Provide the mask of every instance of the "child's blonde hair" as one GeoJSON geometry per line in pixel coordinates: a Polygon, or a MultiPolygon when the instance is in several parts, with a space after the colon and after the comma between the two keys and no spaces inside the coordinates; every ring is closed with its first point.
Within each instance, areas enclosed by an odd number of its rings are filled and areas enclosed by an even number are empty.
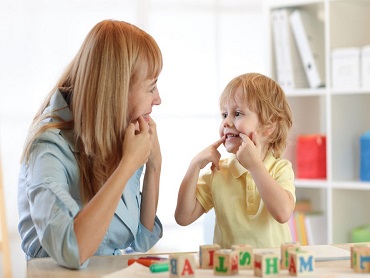
{"type": "Polygon", "coordinates": [[[236,77],[229,82],[220,96],[220,106],[229,102],[235,102],[245,104],[247,104],[249,109],[258,114],[259,119],[261,126],[266,128],[273,127],[272,132],[268,138],[268,143],[270,144],[270,148],[274,153],[275,158],[279,158],[286,149],[288,133],[292,125],[292,117],[291,110],[289,106],[284,92],[277,82],[266,76],[258,73],[248,73],[236,77]],[[237,94],[237,89],[242,88],[243,94],[237,94]]]}

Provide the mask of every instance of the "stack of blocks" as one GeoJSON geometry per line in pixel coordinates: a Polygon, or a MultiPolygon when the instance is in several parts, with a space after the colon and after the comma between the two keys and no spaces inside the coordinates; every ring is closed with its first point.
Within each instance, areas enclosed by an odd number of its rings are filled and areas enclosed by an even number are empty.
{"type": "MultiPolygon", "coordinates": [[[[289,275],[296,276],[304,275],[313,273],[314,269],[314,258],[311,252],[300,250],[300,243],[285,243],[281,245],[281,261],[277,253],[271,252],[261,252],[254,254],[253,249],[250,245],[243,244],[233,245],[231,249],[222,249],[218,244],[205,245],[201,245],[199,251],[199,267],[202,269],[213,269],[214,275],[234,275],[239,273],[239,269],[249,269],[254,270],[254,275],[259,277],[278,276],[280,269],[288,270],[289,275]]],[[[175,254],[170,256],[170,277],[194,277],[195,264],[194,257],[190,254],[175,254]]]]}

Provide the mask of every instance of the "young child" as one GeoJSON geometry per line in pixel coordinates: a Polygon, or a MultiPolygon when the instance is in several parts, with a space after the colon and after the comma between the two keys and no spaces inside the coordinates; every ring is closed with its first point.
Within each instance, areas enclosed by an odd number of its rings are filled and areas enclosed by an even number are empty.
{"type": "Polygon", "coordinates": [[[262,248],[279,247],[281,243],[291,241],[290,231],[287,223],[295,207],[295,200],[294,173],[290,161],[280,158],[286,147],[288,132],[292,124],[291,112],[284,93],[280,86],[273,80],[261,74],[255,73],[248,73],[232,79],[226,87],[220,97],[220,107],[222,119],[219,130],[221,138],[195,156],[192,160],[180,187],[175,215],[177,223],[184,226],[192,223],[205,213],[214,207],[216,218],[216,222],[214,230],[214,243],[218,244],[223,248],[230,248],[232,244],[249,244],[254,248],[262,248]],[[221,159],[221,155],[217,149],[223,143],[226,149],[231,154],[229,158],[221,159]],[[200,176],[200,172],[208,163],[212,163],[210,169],[200,176]]]}

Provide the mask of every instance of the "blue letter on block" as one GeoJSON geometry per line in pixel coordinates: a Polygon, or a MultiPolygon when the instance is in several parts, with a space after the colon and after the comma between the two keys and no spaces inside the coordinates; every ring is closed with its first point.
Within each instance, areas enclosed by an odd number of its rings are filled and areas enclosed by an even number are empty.
{"type": "Polygon", "coordinates": [[[370,256],[360,256],[360,268],[363,270],[365,268],[363,264],[364,263],[366,263],[370,262],[370,256]]]}
{"type": "Polygon", "coordinates": [[[170,266],[171,266],[170,268],[171,274],[176,275],[177,275],[177,260],[175,259],[171,259],[170,262],[170,266]]]}
{"type": "Polygon", "coordinates": [[[313,272],[313,256],[309,256],[307,261],[304,260],[304,257],[299,257],[300,265],[299,273],[306,272],[313,272]]]}

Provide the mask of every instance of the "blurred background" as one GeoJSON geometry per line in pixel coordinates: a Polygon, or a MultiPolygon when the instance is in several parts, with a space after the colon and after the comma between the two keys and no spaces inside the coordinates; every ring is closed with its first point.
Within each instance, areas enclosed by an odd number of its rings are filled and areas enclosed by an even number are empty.
{"type": "Polygon", "coordinates": [[[26,263],[20,245],[20,239],[17,228],[18,221],[17,202],[17,184],[20,156],[27,130],[33,117],[47,93],[51,90],[63,70],[74,56],[88,32],[96,23],[104,19],[116,19],[130,22],[150,33],[156,40],[161,48],[164,60],[164,67],[158,82],[158,87],[162,100],[162,105],[154,108],[153,117],[157,123],[163,158],[160,195],[158,214],[164,226],[164,236],[155,247],[155,251],[193,251],[198,249],[199,245],[212,241],[212,215],[200,218],[197,222],[187,227],[181,227],[176,224],[174,217],[178,188],[192,157],[205,147],[217,140],[220,117],[218,107],[218,96],[231,78],[243,73],[252,71],[267,74],[267,57],[268,50],[263,1],[255,0],[68,0],[61,1],[48,0],[0,0],[0,153],[2,162],[7,220],[11,249],[11,259],[14,277],[26,277],[26,263]]]}

